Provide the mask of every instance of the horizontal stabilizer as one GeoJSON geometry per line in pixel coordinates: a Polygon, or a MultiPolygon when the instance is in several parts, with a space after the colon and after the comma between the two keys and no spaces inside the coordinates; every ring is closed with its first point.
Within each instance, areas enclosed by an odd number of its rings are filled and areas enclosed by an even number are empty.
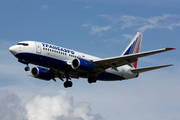
{"type": "Polygon", "coordinates": [[[132,69],[131,71],[135,73],[140,73],[149,71],[161,68],[172,66],[172,64],[168,64],[170,65],[164,65],[158,66],[148,67],[142,68],[132,69]]]}

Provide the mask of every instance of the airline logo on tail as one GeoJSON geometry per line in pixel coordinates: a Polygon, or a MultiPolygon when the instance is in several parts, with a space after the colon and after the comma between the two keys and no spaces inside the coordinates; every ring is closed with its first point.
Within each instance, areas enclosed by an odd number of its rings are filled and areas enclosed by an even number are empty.
{"type": "MultiPolygon", "coordinates": [[[[140,33],[138,32],[131,42],[126,49],[123,54],[124,55],[132,54],[137,53],[141,52],[140,51],[141,44],[142,40],[142,35],[143,37],[142,33],[140,33]]],[[[135,67],[133,68],[137,68],[137,66],[138,58],[137,61],[131,64],[135,67]]]]}

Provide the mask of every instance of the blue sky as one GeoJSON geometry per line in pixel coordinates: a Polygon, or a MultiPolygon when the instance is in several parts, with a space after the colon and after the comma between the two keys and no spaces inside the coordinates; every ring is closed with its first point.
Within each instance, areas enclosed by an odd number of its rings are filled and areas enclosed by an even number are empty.
{"type": "Polygon", "coordinates": [[[120,120],[118,119],[129,120],[135,119],[144,120],[176,120],[180,119],[180,97],[179,78],[180,56],[179,48],[180,42],[179,38],[180,24],[180,0],[159,0],[155,1],[149,0],[138,0],[134,1],[128,0],[93,0],[89,1],[85,0],[37,0],[26,1],[20,0],[0,0],[0,53],[0,77],[0,110],[0,120],[10,119],[19,120],[38,120],[42,119],[47,120],[110,120],[120,120]],[[18,63],[17,59],[9,52],[8,48],[20,41],[29,40],[46,42],[103,58],[112,57],[121,55],[126,47],[137,32],[143,32],[143,40],[141,48],[141,52],[168,47],[174,47],[178,50],[168,52],[139,59],[138,67],[141,67],[173,63],[175,66],[141,74],[138,78],[125,81],[109,82],[103,82],[99,81],[95,84],[89,85],[86,79],[73,80],[74,86],[69,89],[64,89],[63,84],[59,79],[56,83],[52,81],[48,82],[36,79],[29,76],[31,72],[25,72],[23,64],[18,63]]]}

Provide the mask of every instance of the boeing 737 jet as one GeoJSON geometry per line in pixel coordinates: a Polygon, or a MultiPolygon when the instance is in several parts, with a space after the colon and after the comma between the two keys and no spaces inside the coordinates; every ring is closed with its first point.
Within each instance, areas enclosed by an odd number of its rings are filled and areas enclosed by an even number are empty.
{"type": "Polygon", "coordinates": [[[113,81],[124,80],[138,77],[140,73],[157,69],[165,67],[171,66],[172,64],[158,66],[139,68],[137,68],[138,58],[139,58],[159,53],[172,50],[176,48],[169,48],[169,47],[161,49],[151,51],[143,52],[139,52],[140,50],[143,34],[138,32],[127,47],[124,52],[120,56],[107,58],[101,58],[86,54],[62,47],[42,42],[30,41],[24,41],[20,42],[16,45],[10,47],[9,50],[18,60],[20,62],[26,65],[25,71],[29,71],[30,69],[28,65],[31,64],[37,65],[38,66],[31,69],[31,76],[40,79],[48,81],[52,80],[56,81],[56,77],[63,81],[65,78],[64,86],[65,88],[72,87],[73,83],[71,82],[71,78],[77,78],[75,79],[83,78],[87,78],[89,83],[94,83],[98,80],[105,81],[113,81]]]}

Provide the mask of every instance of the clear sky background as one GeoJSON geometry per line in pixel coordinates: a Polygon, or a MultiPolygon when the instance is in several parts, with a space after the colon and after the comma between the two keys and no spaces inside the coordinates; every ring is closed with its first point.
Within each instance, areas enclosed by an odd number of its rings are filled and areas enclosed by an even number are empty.
{"type": "Polygon", "coordinates": [[[180,120],[180,53],[179,49],[180,41],[180,1],[178,0],[122,0],[45,0],[0,0],[0,91],[0,119],[5,120],[94,120],[180,120]],[[40,41],[64,47],[103,58],[112,57],[121,55],[126,47],[137,32],[142,32],[144,36],[141,48],[141,52],[168,47],[175,47],[177,50],[146,57],[139,59],[138,67],[142,67],[167,64],[174,64],[174,66],[145,73],[140,74],[138,78],[124,81],[110,82],[103,82],[99,81],[95,84],[89,85],[86,79],[72,80],[74,84],[72,88],[64,89],[62,81],[58,80],[57,82],[39,80],[31,77],[29,72],[24,71],[25,65],[21,64],[17,60],[9,51],[9,47],[21,41],[27,40],[40,41]]]}

